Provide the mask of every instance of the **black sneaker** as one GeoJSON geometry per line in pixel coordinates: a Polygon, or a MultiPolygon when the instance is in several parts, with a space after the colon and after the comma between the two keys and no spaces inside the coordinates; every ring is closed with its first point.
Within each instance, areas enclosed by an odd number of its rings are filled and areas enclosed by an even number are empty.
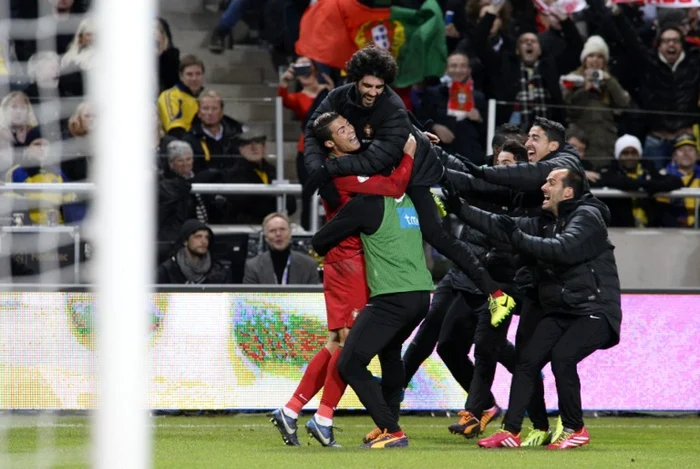
{"type": "Polygon", "coordinates": [[[219,54],[223,53],[223,52],[226,47],[225,41],[226,43],[227,34],[223,32],[216,28],[212,33],[210,41],[209,48],[210,52],[215,54],[219,54]]]}

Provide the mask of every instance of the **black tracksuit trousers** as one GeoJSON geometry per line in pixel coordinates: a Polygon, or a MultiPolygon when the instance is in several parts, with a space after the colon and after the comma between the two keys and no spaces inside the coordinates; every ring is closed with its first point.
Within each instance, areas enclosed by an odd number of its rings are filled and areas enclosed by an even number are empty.
{"type": "Polygon", "coordinates": [[[360,313],[346,340],[344,347],[338,362],[338,369],[341,376],[352,388],[378,427],[391,433],[399,431],[399,412],[404,379],[404,368],[401,356],[402,345],[426,315],[429,307],[430,299],[430,291],[421,291],[390,294],[372,297],[360,313]],[[381,384],[376,382],[367,367],[372,359],[378,355],[382,370],[381,384]]]}
{"type": "Polygon", "coordinates": [[[609,342],[612,332],[610,325],[602,314],[586,315],[572,315],[560,314],[546,316],[539,321],[527,345],[520,351],[511,386],[508,410],[504,419],[505,429],[515,434],[520,433],[524,415],[533,393],[534,383],[540,375],[541,370],[547,362],[551,362],[559,399],[559,408],[562,419],[563,427],[578,431],[583,427],[580,390],[580,382],[577,370],[577,364],[592,353],[603,347],[609,342]]]}

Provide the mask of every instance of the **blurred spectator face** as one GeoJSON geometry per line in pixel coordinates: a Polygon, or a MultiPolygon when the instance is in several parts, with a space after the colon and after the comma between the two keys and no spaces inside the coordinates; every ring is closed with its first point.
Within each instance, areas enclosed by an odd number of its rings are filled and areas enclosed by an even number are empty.
{"type": "Polygon", "coordinates": [[[465,82],[470,78],[471,70],[468,56],[461,54],[454,54],[449,56],[447,60],[446,75],[454,81],[462,83],[465,82]]]}
{"type": "Polygon", "coordinates": [[[156,48],[159,54],[166,50],[169,46],[169,41],[166,34],[164,33],[162,24],[158,21],[156,21],[156,28],[155,32],[156,40],[156,48]]]}
{"type": "Polygon", "coordinates": [[[266,142],[263,140],[253,140],[255,141],[245,142],[239,146],[239,151],[241,155],[248,161],[254,163],[259,163],[263,161],[266,151],[266,142]]]}
{"type": "Polygon", "coordinates": [[[289,245],[291,241],[291,230],[288,222],[280,217],[273,217],[263,226],[266,241],[271,249],[278,251],[285,250],[289,245]]]}
{"type": "Polygon", "coordinates": [[[332,136],[332,141],[327,141],[325,146],[331,149],[337,154],[345,154],[353,152],[359,149],[361,145],[355,131],[354,127],[343,117],[339,117],[330,124],[330,128],[332,136]]]}
{"type": "Polygon", "coordinates": [[[519,36],[517,47],[517,54],[525,65],[532,65],[539,59],[541,52],[540,44],[537,36],[532,33],[526,33],[519,36]]]}
{"type": "Polygon", "coordinates": [[[527,141],[526,141],[525,145],[528,151],[528,158],[529,162],[537,162],[544,157],[558,148],[558,142],[550,141],[543,129],[538,126],[533,126],[530,130],[527,141]]]}
{"type": "Polygon", "coordinates": [[[317,81],[317,77],[315,68],[312,62],[309,58],[305,57],[299,57],[295,63],[295,75],[299,82],[303,86],[307,86],[315,84],[317,81]],[[296,70],[307,70],[309,66],[311,70],[311,73],[307,75],[306,73],[301,74],[296,72],[296,70]],[[298,69],[296,67],[302,67],[298,69]]]}
{"type": "Polygon", "coordinates": [[[49,147],[49,140],[42,138],[34,139],[29,146],[25,148],[24,155],[24,164],[28,166],[41,166],[45,161],[48,155],[49,147]]]}
{"type": "Polygon", "coordinates": [[[378,97],[383,93],[385,85],[384,80],[370,75],[365,75],[357,84],[358,93],[361,97],[361,102],[363,107],[372,107],[375,103],[378,97]]]}
{"type": "Polygon", "coordinates": [[[23,96],[17,96],[10,100],[6,109],[9,124],[13,126],[23,126],[28,124],[29,112],[29,105],[26,101],[23,96]]]}
{"type": "Polygon", "coordinates": [[[212,97],[203,97],[200,102],[199,111],[198,115],[204,126],[205,127],[217,127],[223,118],[223,111],[220,100],[212,97]]]}
{"type": "Polygon", "coordinates": [[[80,111],[79,115],[80,123],[83,128],[86,132],[86,133],[90,133],[93,129],[94,125],[94,115],[92,107],[86,103],[80,111]]]}
{"type": "Polygon", "coordinates": [[[87,29],[80,34],[79,43],[82,49],[83,48],[84,48],[92,46],[94,39],[93,31],[87,29]]]}
{"type": "Polygon", "coordinates": [[[187,250],[192,256],[201,257],[207,255],[210,239],[210,234],[208,230],[201,229],[191,234],[185,242],[185,246],[187,250]]]}
{"type": "Polygon", "coordinates": [[[496,161],[496,166],[503,166],[512,165],[516,164],[516,160],[515,155],[509,152],[503,151],[498,154],[496,161]]]}
{"type": "Polygon", "coordinates": [[[697,148],[691,145],[684,145],[675,149],[673,157],[674,161],[679,168],[683,170],[691,170],[698,160],[698,153],[697,148]]]}
{"type": "Polygon", "coordinates": [[[636,169],[641,157],[637,149],[632,147],[627,147],[622,150],[619,159],[619,164],[623,169],[628,170],[632,170],[636,169]]]}
{"type": "Polygon", "coordinates": [[[586,145],[577,138],[575,137],[571,137],[568,139],[568,143],[572,145],[578,152],[581,159],[583,159],[585,155],[586,149],[586,145]]]}
{"type": "Polygon", "coordinates": [[[187,177],[191,175],[193,171],[193,155],[190,153],[182,156],[176,157],[171,159],[169,163],[170,169],[176,174],[182,177],[187,177]]]}
{"type": "Polygon", "coordinates": [[[601,70],[605,68],[606,63],[604,55],[599,53],[592,53],[587,56],[584,61],[584,68],[586,69],[601,70]]]}
{"type": "Polygon", "coordinates": [[[682,51],[682,39],[679,32],[671,29],[672,30],[667,30],[662,33],[659,39],[659,46],[658,48],[660,53],[670,65],[674,65],[679,58],[682,51]]]}
{"type": "Polygon", "coordinates": [[[47,55],[37,62],[33,77],[40,88],[56,88],[58,85],[60,73],[60,58],[56,55],[47,55]]]}
{"type": "Polygon", "coordinates": [[[201,90],[203,86],[204,73],[202,69],[199,65],[192,65],[185,68],[180,75],[180,79],[185,86],[191,90],[194,94],[198,94],[201,90]]]}

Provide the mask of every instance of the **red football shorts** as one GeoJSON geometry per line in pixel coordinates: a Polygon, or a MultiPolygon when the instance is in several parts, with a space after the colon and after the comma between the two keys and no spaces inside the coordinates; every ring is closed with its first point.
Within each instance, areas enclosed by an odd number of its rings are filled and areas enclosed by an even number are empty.
{"type": "Polygon", "coordinates": [[[357,316],[367,303],[369,296],[369,290],[366,280],[365,262],[362,253],[350,258],[324,265],[323,275],[324,291],[326,306],[328,326],[329,330],[337,330],[346,327],[351,328],[357,316]]]}

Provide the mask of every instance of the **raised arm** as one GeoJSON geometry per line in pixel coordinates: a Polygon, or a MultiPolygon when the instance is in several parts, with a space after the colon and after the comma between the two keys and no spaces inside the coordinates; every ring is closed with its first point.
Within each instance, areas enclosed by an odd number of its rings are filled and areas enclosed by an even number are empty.
{"type": "Polygon", "coordinates": [[[412,156],[408,154],[404,154],[400,164],[389,176],[385,176],[377,174],[370,177],[362,176],[344,176],[333,179],[336,186],[340,191],[358,194],[373,194],[397,198],[404,194],[410,178],[414,164],[414,160],[412,156]]]}
{"type": "Polygon", "coordinates": [[[511,237],[511,242],[516,249],[546,263],[575,265],[591,260],[597,256],[608,247],[607,238],[607,231],[602,217],[596,209],[590,208],[583,208],[578,210],[569,221],[562,232],[551,238],[544,238],[525,233],[519,229],[515,229],[511,237]]]}
{"type": "Polygon", "coordinates": [[[512,204],[515,194],[513,190],[507,187],[493,184],[465,173],[448,169],[446,174],[449,180],[460,195],[466,198],[473,198],[505,206],[509,206],[512,204]]]}
{"type": "MultiPolygon", "coordinates": [[[[364,151],[327,162],[326,166],[330,175],[335,176],[360,175],[369,176],[379,173],[397,165],[403,154],[403,147],[412,129],[407,113],[405,109],[396,109],[392,107],[387,108],[390,112],[384,111],[388,114],[377,129],[373,129],[376,133],[368,147],[364,151]]],[[[359,137],[365,129],[356,129],[359,137]]],[[[375,112],[382,112],[378,108],[375,112]]]]}

